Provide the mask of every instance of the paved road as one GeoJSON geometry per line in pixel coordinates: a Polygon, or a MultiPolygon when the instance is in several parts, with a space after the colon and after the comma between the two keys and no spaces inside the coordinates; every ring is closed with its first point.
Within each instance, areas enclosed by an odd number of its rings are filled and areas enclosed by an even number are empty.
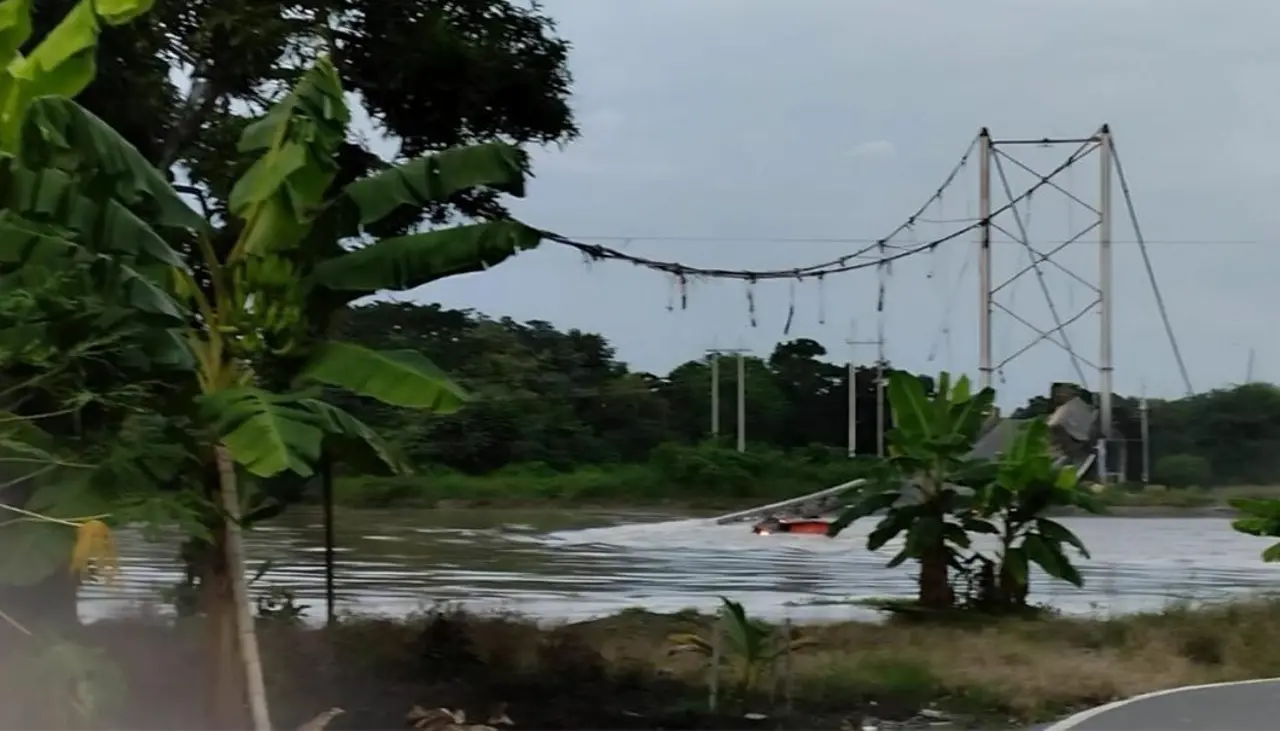
{"type": "Polygon", "coordinates": [[[1045,731],[1261,731],[1265,729],[1280,729],[1280,679],[1265,680],[1192,687],[1150,694],[1092,709],[1053,724],[1045,731]]]}

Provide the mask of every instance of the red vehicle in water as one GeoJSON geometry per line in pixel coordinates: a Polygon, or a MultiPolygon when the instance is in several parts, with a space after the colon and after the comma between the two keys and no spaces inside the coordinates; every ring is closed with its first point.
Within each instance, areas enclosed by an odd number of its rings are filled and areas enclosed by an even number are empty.
{"type": "Polygon", "coordinates": [[[753,528],[753,533],[760,535],[768,535],[776,533],[787,533],[821,535],[826,535],[831,521],[815,518],[774,518],[770,517],[756,524],[753,528]]]}

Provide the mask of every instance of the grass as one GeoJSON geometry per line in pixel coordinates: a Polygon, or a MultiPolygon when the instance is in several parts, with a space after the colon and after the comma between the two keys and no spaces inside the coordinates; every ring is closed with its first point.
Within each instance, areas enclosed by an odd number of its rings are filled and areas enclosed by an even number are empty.
{"type": "MultiPolygon", "coordinates": [[[[278,727],[290,727],[335,704],[348,710],[331,728],[396,728],[411,705],[463,707],[476,716],[502,702],[520,728],[703,728],[726,727],[705,716],[707,669],[703,657],[668,654],[668,634],[706,627],[708,619],[689,612],[665,615],[633,610],[595,621],[549,627],[515,616],[479,616],[445,610],[402,621],[351,617],[332,630],[311,630],[264,621],[260,627],[278,727]]],[[[792,656],[793,714],[787,715],[787,728],[831,728],[871,707],[879,718],[908,718],[927,706],[989,724],[1039,721],[1118,698],[1182,685],[1280,675],[1280,600],[1257,599],[1207,607],[1173,606],[1161,612],[1106,619],[1047,617],[940,626],[900,622],[817,625],[799,628],[819,644],[792,656]]],[[[117,704],[129,715],[112,719],[128,728],[195,728],[201,723],[195,711],[200,665],[183,631],[134,620],[94,625],[92,633],[118,664],[134,702],[117,704]]],[[[742,704],[724,702],[740,728],[743,709],[784,716],[781,699],[762,691],[742,704]]],[[[4,694],[29,692],[18,685],[8,685],[4,694]]]]}
{"type": "MultiPolygon", "coordinates": [[[[335,500],[345,507],[532,507],[544,505],[609,506],[674,506],[712,509],[746,507],[791,498],[853,480],[866,474],[874,458],[848,459],[844,453],[821,446],[787,452],[757,446],[744,453],[720,446],[661,444],[646,463],[589,465],[560,470],[543,463],[516,464],[480,476],[434,468],[414,475],[390,477],[346,476],[336,480],[335,500]]],[[[1248,486],[1205,489],[1178,489],[1117,487],[1101,493],[1102,502],[1112,508],[1206,509],[1222,506],[1229,497],[1280,497],[1280,486],[1248,486]]]]}
{"type": "MultiPolygon", "coordinates": [[[[398,477],[348,477],[337,480],[334,499],[345,507],[406,507],[467,506],[534,507],[544,505],[658,506],[673,505],[690,508],[733,509],[795,497],[853,479],[859,472],[846,464],[830,463],[784,469],[710,470],[700,475],[674,475],[653,464],[592,466],[561,473],[539,465],[513,467],[478,476],[445,471],[398,477]]],[[[1228,499],[1237,497],[1280,498],[1280,486],[1244,486],[1174,489],[1153,486],[1146,489],[1112,488],[1100,494],[1101,501],[1110,508],[1173,509],[1200,510],[1225,507],[1228,499]]]]}
{"type": "Polygon", "coordinates": [[[1249,485],[1245,486],[1228,486],[1209,488],[1167,488],[1160,486],[1151,486],[1144,490],[1140,488],[1135,489],[1117,488],[1106,491],[1100,496],[1105,504],[1111,507],[1172,508],[1185,508],[1196,509],[1226,507],[1227,501],[1233,498],[1247,498],[1280,499],[1280,485],[1261,486],[1249,485]]]}

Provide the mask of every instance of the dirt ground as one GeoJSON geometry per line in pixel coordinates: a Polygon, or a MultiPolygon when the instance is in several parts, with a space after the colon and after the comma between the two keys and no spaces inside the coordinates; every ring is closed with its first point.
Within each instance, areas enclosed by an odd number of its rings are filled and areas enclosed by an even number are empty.
{"type": "MultiPolygon", "coordinates": [[[[355,620],[329,631],[258,623],[274,723],[280,729],[294,728],[333,705],[345,710],[327,726],[334,731],[410,728],[405,716],[411,707],[463,709],[470,722],[483,722],[499,708],[515,723],[514,729],[802,729],[837,729],[846,721],[858,722],[867,703],[861,698],[798,699],[788,713],[779,690],[771,700],[764,690],[743,700],[723,687],[718,713],[709,713],[707,686],[628,657],[606,655],[597,644],[626,629],[616,623],[586,624],[544,632],[525,622],[502,618],[477,618],[445,612],[414,622],[355,620]],[[743,716],[748,712],[765,713],[767,718],[753,720],[743,716]]],[[[100,676],[117,675],[125,684],[90,682],[97,697],[96,727],[156,731],[204,730],[211,727],[203,712],[203,639],[197,619],[166,627],[151,620],[99,622],[85,627],[75,644],[100,650],[110,664],[100,676]]],[[[23,670],[21,678],[8,674],[9,691],[0,707],[0,729],[82,728],[70,713],[50,713],[71,696],[44,689],[18,687],[44,684],[23,670]]],[[[907,719],[919,708],[919,699],[879,696],[875,710],[877,717],[907,719]]]]}

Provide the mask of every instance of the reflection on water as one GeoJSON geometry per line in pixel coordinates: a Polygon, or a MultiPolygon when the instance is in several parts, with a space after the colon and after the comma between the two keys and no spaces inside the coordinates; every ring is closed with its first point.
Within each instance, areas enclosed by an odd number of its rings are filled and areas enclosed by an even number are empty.
{"type": "MultiPolygon", "coordinates": [[[[581,619],[639,606],[661,611],[715,607],[721,594],[733,597],[761,616],[807,620],[845,619],[869,613],[839,602],[848,598],[911,594],[914,588],[911,567],[883,568],[894,547],[873,555],[864,549],[871,520],[836,539],[812,536],[754,536],[746,524],[719,527],[702,520],[633,514],[624,516],[562,511],[388,511],[342,512],[338,522],[338,592],[344,609],[365,613],[406,614],[440,601],[556,619],[581,619]]],[[[1210,599],[1271,589],[1280,582],[1280,568],[1260,562],[1259,553],[1269,541],[1239,534],[1222,518],[1084,518],[1063,519],[1088,545],[1094,557],[1081,563],[1087,586],[1082,591],[1035,576],[1032,597],[1073,613],[1122,612],[1159,607],[1174,599],[1210,599]]],[[[293,590],[315,618],[322,614],[323,580],[319,513],[300,510],[246,535],[251,562],[274,562],[261,583],[293,590]]],[[[121,536],[121,581],[113,587],[86,587],[81,608],[86,618],[117,612],[140,599],[151,599],[180,576],[172,543],[148,544],[135,535],[121,536]]]]}

